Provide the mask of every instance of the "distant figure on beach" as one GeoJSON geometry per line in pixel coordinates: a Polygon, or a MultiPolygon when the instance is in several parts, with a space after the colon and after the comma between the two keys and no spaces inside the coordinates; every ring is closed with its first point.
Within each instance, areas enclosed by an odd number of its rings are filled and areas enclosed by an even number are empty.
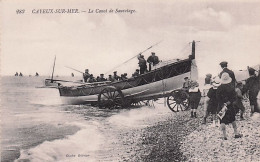
{"type": "Polygon", "coordinates": [[[139,72],[141,70],[137,69],[136,70],[132,75],[132,77],[136,77],[140,75],[139,72]]]}
{"type": "Polygon", "coordinates": [[[224,61],[220,63],[221,68],[223,69],[221,73],[220,71],[219,77],[221,78],[222,74],[224,73],[228,73],[231,78],[232,79],[231,84],[233,87],[234,89],[235,87],[236,81],[234,72],[231,70],[227,68],[227,66],[228,62],[224,61]]]}
{"type": "Polygon", "coordinates": [[[17,71],[15,74],[15,76],[18,76],[19,75],[17,71]]]}
{"type": "Polygon", "coordinates": [[[191,118],[197,118],[197,116],[196,111],[199,105],[201,97],[201,93],[199,89],[199,83],[198,85],[197,81],[191,81],[191,86],[189,90],[189,99],[191,110],[191,118]]]}
{"type": "Polygon", "coordinates": [[[71,73],[71,76],[74,77],[74,73],[71,73]]]}
{"type": "Polygon", "coordinates": [[[256,70],[252,68],[248,68],[249,76],[249,77],[246,81],[245,86],[243,88],[243,93],[249,92],[249,99],[251,110],[251,117],[254,112],[259,112],[259,110],[257,108],[257,97],[259,92],[260,86],[259,76],[257,77],[255,73],[256,70]]]}
{"type": "Polygon", "coordinates": [[[144,74],[147,70],[147,66],[146,63],[147,65],[145,58],[144,60],[144,56],[141,54],[140,53],[137,57],[139,61],[139,64],[138,62],[140,69],[140,74],[144,74]]]}
{"type": "Polygon", "coordinates": [[[85,69],[85,73],[83,73],[83,79],[85,83],[87,82],[90,76],[89,71],[89,69],[85,69]]]}
{"type": "Polygon", "coordinates": [[[159,59],[158,56],[155,55],[155,52],[151,52],[151,54],[148,58],[147,61],[149,64],[149,71],[151,71],[151,67],[157,65],[159,63],[159,59]]]}
{"type": "Polygon", "coordinates": [[[220,81],[219,77],[215,77],[212,83],[212,87],[208,88],[210,89],[208,90],[206,95],[207,95],[208,100],[205,106],[205,102],[204,104],[204,108],[206,109],[205,112],[202,124],[206,124],[206,120],[210,112],[213,116],[213,125],[215,125],[216,118],[216,114],[218,110],[218,101],[216,95],[217,89],[220,85],[221,84],[220,81]]]}
{"type": "Polygon", "coordinates": [[[19,76],[23,76],[24,75],[20,72],[19,76]]]}
{"type": "Polygon", "coordinates": [[[238,81],[235,89],[236,93],[236,99],[234,103],[233,101],[233,105],[237,114],[239,111],[240,109],[240,120],[244,120],[243,113],[244,115],[245,109],[245,108],[242,102],[243,101],[243,97],[242,92],[243,85],[241,81],[239,81],[239,83],[238,81]]]}
{"type": "Polygon", "coordinates": [[[36,72],[35,76],[39,76],[40,75],[36,72]]]}
{"type": "Polygon", "coordinates": [[[241,138],[242,136],[242,135],[238,133],[237,129],[236,120],[235,122],[236,118],[235,119],[236,114],[235,110],[233,106],[233,103],[236,99],[236,93],[234,88],[233,87],[232,79],[228,73],[224,72],[221,76],[221,84],[217,89],[216,96],[219,103],[219,107],[221,108],[221,115],[219,112],[218,116],[220,117],[221,128],[223,135],[223,139],[227,141],[226,127],[225,125],[231,123],[234,130],[235,138],[241,138]]]}

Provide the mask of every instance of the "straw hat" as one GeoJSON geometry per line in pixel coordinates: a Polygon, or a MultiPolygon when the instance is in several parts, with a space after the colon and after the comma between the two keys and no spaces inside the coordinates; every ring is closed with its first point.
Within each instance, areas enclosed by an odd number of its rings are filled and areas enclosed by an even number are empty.
{"type": "Polygon", "coordinates": [[[227,84],[231,82],[232,80],[228,73],[223,73],[221,77],[221,84],[227,84]]]}

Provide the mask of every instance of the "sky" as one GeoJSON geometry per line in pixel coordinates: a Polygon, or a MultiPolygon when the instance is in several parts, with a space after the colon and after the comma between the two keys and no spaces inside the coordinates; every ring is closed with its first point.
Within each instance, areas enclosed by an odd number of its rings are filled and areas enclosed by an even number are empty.
{"type": "Polygon", "coordinates": [[[249,66],[260,64],[260,8],[260,1],[235,1],[231,0],[221,1],[203,0],[199,1],[176,0],[154,1],[112,0],[108,1],[100,0],[96,1],[92,0],[43,0],[22,0],[1,0],[1,75],[13,75],[17,72],[21,72],[25,75],[34,75],[36,71],[41,75],[51,75],[55,55],[56,57],[55,75],[69,75],[73,72],[77,76],[83,75],[66,67],[67,66],[82,71],[87,68],[96,76],[102,73],[109,74],[116,70],[120,74],[126,72],[130,75],[138,68],[138,60],[134,56],[160,41],[163,41],[144,53],[146,59],[153,51],[163,61],[179,58],[187,58],[191,51],[191,47],[189,43],[193,40],[197,41],[196,46],[196,59],[200,77],[211,72],[214,76],[222,70],[218,64],[222,61],[227,61],[229,67],[233,70],[245,69],[249,66]],[[40,9],[78,9],[79,13],[60,13],[36,14],[32,12],[40,9]],[[115,13],[115,9],[126,10],[135,10],[135,13],[115,13]],[[96,13],[96,9],[101,10],[107,9],[108,13],[96,13]],[[26,11],[22,14],[17,14],[17,9],[26,11]],[[94,10],[94,13],[88,13],[89,9],[94,10]],[[113,12],[109,13],[111,8],[113,12]]]}

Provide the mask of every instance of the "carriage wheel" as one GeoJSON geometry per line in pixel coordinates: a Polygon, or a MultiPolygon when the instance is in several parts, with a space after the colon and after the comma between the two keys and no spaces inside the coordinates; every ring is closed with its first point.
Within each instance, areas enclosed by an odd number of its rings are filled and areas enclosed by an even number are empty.
{"type": "Polygon", "coordinates": [[[122,92],[114,87],[107,87],[101,91],[98,97],[98,102],[99,108],[110,108],[108,109],[122,108],[124,105],[124,96],[122,92]]]}
{"type": "Polygon", "coordinates": [[[172,110],[174,112],[184,111],[184,110],[188,109],[189,105],[188,94],[185,92],[181,90],[176,90],[172,92],[171,93],[170,97],[169,95],[167,99],[167,104],[170,110],[172,110]]]}

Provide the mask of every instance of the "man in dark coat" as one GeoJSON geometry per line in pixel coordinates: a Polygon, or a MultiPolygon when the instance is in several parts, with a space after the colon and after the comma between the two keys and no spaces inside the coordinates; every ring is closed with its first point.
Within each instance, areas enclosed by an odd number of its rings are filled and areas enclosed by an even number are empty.
{"type": "Polygon", "coordinates": [[[159,63],[159,59],[158,56],[155,55],[155,52],[152,52],[150,56],[148,57],[147,61],[149,64],[149,71],[151,71],[151,66],[153,65],[154,66],[159,63]]]}
{"type": "Polygon", "coordinates": [[[251,109],[251,115],[255,112],[260,111],[258,110],[257,109],[257,97],[260,87],[259,81],[259,77],[257,77],[255,73],[255,69],[251,68],[248,69],[249,73],[249,77],[250,76],[246,81],[246,83],[244,87],[243,86],[243,91],[244,93],[248,91],[249,93],[249,98],[251,109]]]}
{"type": "Polygon", "coordinates": [[[222,74],[224,73],[228,73],[232,80],[231,83],[232,87],[235,88],[236,81],[235,76],[233,71],[227,68],[227,66],[228,62],[224,61],[220,63],[221,68],[223,69],[222,72],[221,71],[219,76],[221,79],[222,74]]]}
{"type": "Polygon", "coordinates": [[[139,56],[137,57],[139,61],[139,64],[138,62],[140,69],[140,74],[144,74],[147,70],[146,60],[145,60],[143,55],[139,54],[141,55],[137,55],[139,56]]]}

